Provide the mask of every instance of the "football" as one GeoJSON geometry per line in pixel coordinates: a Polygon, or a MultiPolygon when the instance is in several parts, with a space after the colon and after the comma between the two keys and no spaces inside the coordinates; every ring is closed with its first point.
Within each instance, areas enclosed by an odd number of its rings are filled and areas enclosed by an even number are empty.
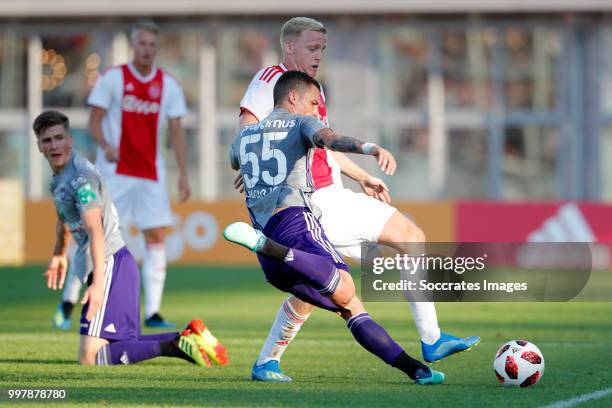
{"type": "Polygon", "coordinates": [[[544,357],[540,350],[533,344],[525,340],[513,340],[502,345],[496,354],[493,365],[495,373],[499,382],[506,386],[512,386],[529,387],[535,385],[542,378],[545,368],[544,357]]]}

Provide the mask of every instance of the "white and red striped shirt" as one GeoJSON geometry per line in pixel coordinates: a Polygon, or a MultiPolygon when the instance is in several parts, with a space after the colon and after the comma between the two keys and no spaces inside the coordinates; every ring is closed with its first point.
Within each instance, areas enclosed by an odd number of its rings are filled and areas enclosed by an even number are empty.
{"type": "Polygon", "coordinates": [[[98,147],[96,165],[102,174],[115,173],[157,181],[159,173],[164,171],[164,165],[161,144],[161,137],[169,119],[184,117],[187,112],[185,100],[180,87],[173,77],[157,67],[153,67],[151,73],[144,78],[131,63],[107,69],[100,77],[89,95],[87,103],[92,106],[98,107],[107,111],[102,122],[102,128],[106,142],[119,150],[119,161],[115,163],[107,161],[102,149],[98,147]]]}
{"type": "MultiPolygon", "coordinates": [[[[274,108],[274,103],[273,90],[275,85],[282,73],[288,70],[282,63],[280,64],[264,68],[257,72],[251,81],[247,90],[240,103],[240,113],[242,114],[245,110],[250,112],[260,121],[270,114],[274,108]]],[[[315,148],[312,157],[311,174],[312,181],[316,190],[331,186],[342,187],[342,183],[339,166],[333,157],[327,150],[320,148],[315,148]]],[[[321,89],[322,100],[319,106],[319,119],[327,126],[329,126],[325,104],[325,96],[323,90],[321,89]]]]}

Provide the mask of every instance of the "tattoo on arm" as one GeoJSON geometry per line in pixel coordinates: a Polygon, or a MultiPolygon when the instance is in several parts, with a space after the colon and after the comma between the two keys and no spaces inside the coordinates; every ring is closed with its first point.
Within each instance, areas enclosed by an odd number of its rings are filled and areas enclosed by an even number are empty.
{"type": "Polygon", "coordinates": [[[316,132],[313,138],[315,142],[318,146],[324,146],[332,150],[347,153],[363,153],[363,148],[364,142],[356,138],[335,134],[330,128],[325,128],[316,132]]]}

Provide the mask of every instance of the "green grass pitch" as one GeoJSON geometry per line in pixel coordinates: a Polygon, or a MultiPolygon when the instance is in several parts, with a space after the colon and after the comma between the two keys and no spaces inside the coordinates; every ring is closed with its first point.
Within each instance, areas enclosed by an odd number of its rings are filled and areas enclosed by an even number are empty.
{"type": "MultiPolygon", "coordinates": [[[[229,350],[230,366],[201,369],[180,360],[162,358],[132,366],[108,367],[82,367],[76,364],[78,337],[75,318],[71,332],[57,332],[51,328],[50,319],[60,295],[45,289],[41,267],[0,268],[0,390],[0,404],[6,403],[6,389],[11,388],[60,388],[68,390],[69,400],[54,404],[58,406],[204,406],[373,407],[377,406],[392,407],[519,407],[543,405],[612,387],[612,303],[491,303],[437,304],[438,315],[442,329],[458,335],[480,335],[483,340],[479,347],[436,364],[436,369],[446,372],[447,380],[442,386],[416,387],[399,371],[387,366],[359,347],[340,318],[326,311],[315,311],[284,356],[282,367],[295,381],[288,384],[265,384],[250,382],[250,370],[280,303],[287,296],[265,283],[262,272],[254,268],[204,267],[172,267],[168,274],[163,313],[170,320],[182,324],[194,317],[202,318],[229,350]],[[531,389],[507,389],[498,384],[492,369],[493,356],[500,344],[515,338],[525,338],[539,346],[545,356],[546,371],[540,383],[531,389]]],[[[421,358],[420,347],[408,305],[400,303],[366,303],[369,311],[411,355],[421,358]]],[[[584,405],[599,407],[612,407],[612,394],[584,405]]],[[[23,402],[11,404],[50,406],[50,402],[23,402]]]]}

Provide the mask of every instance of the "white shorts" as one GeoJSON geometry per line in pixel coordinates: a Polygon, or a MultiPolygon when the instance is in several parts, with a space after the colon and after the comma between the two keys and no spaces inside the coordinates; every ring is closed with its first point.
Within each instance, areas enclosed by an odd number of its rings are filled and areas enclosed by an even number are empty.
{"type": "Polygon", "coordinates": [[[367,243],[376,243],[384,227],[390,218],[397,210],[393,207],[363,193],[356,193],[350,190],[330,187],[315,191],[311,198],[314,204],[320,208],[322,213],[320,222],[328,238],[338,252],[347,257],[361,259],[361,245],[367,243]]]}
{"type": "Polygon", "coordinates": [[[158,181],[116,174],[102,174],[118,213],[121,227],[133,225],[142,230],[173,225],[173,221],[164,172],[158,172],[158,181]]]}

